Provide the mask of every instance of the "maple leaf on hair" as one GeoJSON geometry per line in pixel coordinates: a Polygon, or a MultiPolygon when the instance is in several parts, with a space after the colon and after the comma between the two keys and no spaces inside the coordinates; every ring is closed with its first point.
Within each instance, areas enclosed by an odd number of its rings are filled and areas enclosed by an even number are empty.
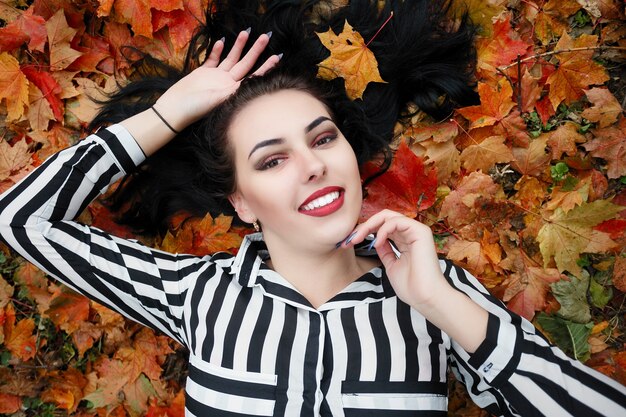
{"type": "Polygon", "coordinates": [[[317,76],[325,80],[331,80],[339,77],[344,78],[347,95],[352,101],[361,97],[369,82],[377,82],[386,83],[379,74],[377,61],[373,53],[367,46],[362,37],[346,20],[342,32],[337,36],[330,28],[327,32],[316,33],[322,43],[331,53],[329,57],[320,63],[317,76]]]}

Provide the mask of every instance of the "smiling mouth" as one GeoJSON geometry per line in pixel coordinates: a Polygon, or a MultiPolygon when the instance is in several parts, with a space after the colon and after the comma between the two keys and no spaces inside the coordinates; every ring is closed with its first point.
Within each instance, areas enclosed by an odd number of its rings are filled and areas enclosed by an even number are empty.
{"type": "Polygon", "coordinates": [[[340,191],[334,191],[315,199],[300,208],[301,211],[310,211],[327,206],[337,200],[338,200],[341,194],[340,191]]]}

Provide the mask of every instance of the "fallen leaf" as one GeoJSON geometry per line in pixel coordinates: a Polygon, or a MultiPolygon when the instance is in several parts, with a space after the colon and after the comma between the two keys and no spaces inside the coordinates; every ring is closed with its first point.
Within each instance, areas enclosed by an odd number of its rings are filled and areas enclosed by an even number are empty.
{"type": "Polygon", "coordinates": [[[551,155],[552,159],[557,160],[561,159],[563,153],[572,156],[576,154],[577,150],[577,144],[586,142],[588,140],[582,134],[578,133],[579,125],[572,122],[566,122],[553,131],[549,132],[547,135],[547,145],[549,145],[551,149],[551,155]]]}
{"type": "Polygon", "coordinates": [[[592,107],[584,110],[582,114],[583,117],[592,122],[597,122],[600,128],[606,127],[611,125],[617,121],[618,117],[623,111],[620,104],[612,93],[607,88],[592,88],[592,89],[584,91],[588,99],[593,105],[592,107]]]}
{"type": "Polygon", "coordinates": [[[618,256],[615,260],[613,271],[612,281],[614,286],[619,290],[626,293],[626,257],[618,256]]]}
{"type": "Polygon", "coordinates": [[[116,0],[113,7],[115,14],[116,20],[121,23],[126,23],[130,24],[133,31],[136,35],[140,35],[150,39],[153,37],[152,25],[151,20],[150,0],[116,0]]]}
{"type": "Polygon", "coordinates": [[[561,102],[568,104],[579,99],[587,88],[591,85],[605,83],[609,78],[604,67],[593,61],[592,57],[594,53],[593,47],[597,47],[597,36],[584,34],[575,39],[571,38],[568,33],[564,31],[554,50],[567,51],[556,55],[559,65],[556,71],[548,77],[546,84],[550,84],[549,98],[555,110],[561,102]],[[568,51],[575,48],[591,48],[589,50],[568,51]]]}
{"type": "MultiPolygon", "coordinates": [[[[554,38],[559,36],[565,30],[569,29],[568,17],[577,12],[582,7],[574,0],[548,0],[541,8],[534,6],[538,12],[534,20],[535,33],[538,38],[545,45],[549,44],[554,38]]],[[[533,6],[528,7],[532,10],[533,6]]]]}
{"type": "Polygon", "coordinates": [[[12,304],[8,304],[5,310],[6,316],[4,326],[4,345],[11,354],[23,361],[27,361],[35,357],[36,351],[37,336],[33,334],[35,327],[35,321],[31,318],[25,318],[20,320],[16,323],[15,313],[12,304]]]}
{"type": "Polygon", "coordinates": [[[48,130],[49,122],[55,119],[51,106],[40,89],[33,84],[29,84],[29,100],[27,116],[29,120],[32,130],[41,130],[43,131],[48,130]]]}
{"type": "Polygon", "coordinates": [[[47,387],[41,395],[42,402],[50,402],[54,404],[59,408],[67,410],[71,413],[76,411],[79,403],[83,397],[83,390],[87,384],[87,380],[81,371],[75,368],[69,368],[66,370],[53,370],[48,372],[47,377],[47,387]]]}
{"type": "Polygon", "coordinates": [[[519,39],[519,35],[511,27],[510,20],[511,16],[507,15],[502,19],[500,19],[493,24],[493,33],[487,37],[480,37],[476,43],[477,55],[477,68],[479,73],[484,78],[497,78],[497,67],[505,66],[515,61],[518,57],[524,55],[531,45],[524,41],[519,39]]]}
{"type": "MultiPolygon", "coordinates": [[[[561,208],[557,208],[540,230],[537,237],[544,260],[544,267],[548,266],[550,259],[554,258],[557,267],[560,272],[567,271],[578,277],[582,272],[582,268],[576,262],[579,257],[598,236],[594,236],[593,226],[614,217],[623,208],[604,200],[599,200],[591,203],[584,203],[565,213],[561,208]]],[[[614,242],[604,240],[594,248],[596,250],[607,250],[614,246],[614,242]]]]}
{"type": "Polygon", "coordinates": [[[531,141],[528,148],[515,147],[511,148],[514,158],[510,165],[517,171],[524,175],[533,176],[540,176],[549,166],[551,159],[546,150],[548,136],[544,135],[531,141]]]}
{"type": "MultiPolygon", "coordinates": [[[[435,201],[437,185],[437,177],[436,170],[427,168],[423,159],[418,157],[413,153],[405,142],[401,142],[396,152],[390,168],[383,174],[372,181],[367,187],[367,196],[364,200],[359,218],[363,221],[384,208],[388,208],[412,218],[416,217],[418,212],[425,210],[431,206],[435,201]]],[[[364,167],[362,176],[366,178],[377,169],[375,165],[370,163],[364,167]]]]}
{"type": "Polygon", "coordinates": [[[45,313],[51,320],[56,325],[60,327],[70,335],[77,330],[82,322],[88,319],[89,315],[89,301],[85,296],[81,295],[66,287],[64,287],[62,291],[51,300],[49,308],[45,313]]]}
{"type": "Polygon", "coordinates": [[[29,9],[21,13],[18,18],[12,21],[4,27],[0,29],[0,51],[11,51],[18,48],[28,41],[28,50],[43,52],[47,38],[45,27],[45,20],[43,17],[33,14],[33,8],[29,9]]]}
{"type": "Polygon", "coordinates": [[[502,0],[466,0],[462,2],[452,2],[451,12],[456,15],[460,15],[467,11],[472,22],[478,25],[481,31],[484,35],[489,35],[492,33],[493,19],[506,11],[506,1],[502,0]]]}
{"type": "Polygon", "coordinates": [[[496,163],[503,163],[512,161],[514,157],[510,148],[504,144],[505,137],[501,136],[493,136],[485,139],[479,143],[468,147],[462,152],[460,157],[464,167],[469,171],[481,170],[487,173],[496,163]]]}
{"type": "Polygon", "coordinates": [[[460,153],[455,145],[453,141],[441,142],[437,142],[434,140],[425,141],[420,144],[425,147],[426,151],[425,152],[426,164],[434,163],[437,175],[437,184],[445,184],[451,177],[459,172],[461,165],[460,153]]]}
{"type": "Polygon", "coordinates": [[[21,118],[24,113],[24,109],[28,104],[28,80],[21,70],[18,62],[15,58],[6,52],[0,53],[0,101],[6,98],[8,112],[7,117],[7,121],[15,121],[21,118]]]}
{"type": "Polygon", "coordinates": [[[330,28],[327,32],[317,33],[322,44],[331,52],[330,56],[319,64],[318,77],[328,81],[339,77],[344,78],[346,91],[349,98],[353,100],[362,97],[364,90],[369,82],[385,82],[381,77],[378,70],[378,64],[372,51],[368,49],[362,36],[345,20],[343,31],[337,36],[330,28]]]}
{"type": "Polygon", "coordinates": [[[50,52],[50,66],[52,70],[62,70],[66,68],[83,53],[72,48],[70,44],[77,31],[68,25],[65,15],[64,10],[60,9],[47,21],[45,25],[48,37],[50,52]]]}
{"type": "Polygon", "coordinates": [[[5,180],[29,164],[31,158],[26,141],[23,139],[17,142],[12,146],[4,140],[0,139],[0,181],[5,180]]]}
{"type": "Polygon", "coordinates": [[[502,79],[495,87],[485,83],[479,83],[478,90],[480,97],[480,105],[461,108],[457,110],[460,114],[471,122],[470,129],[474,129],[480,127],[493,125],[506,117],[516,104],[512,100],[512,88],[506,79],[502,79]]]}
{"type": "Polygon", "coordinates": [[[608,167],[607,174],[608,178],[619,178],[626,175],[626,119],[622,118],[620,122],[617,126],[613,126],[593,131],[595,138],[583,145],[583,146],[593,157],[600,158],[606,159],[608,167]]]}
{"type": "Polygon", "coordinates": [[[479,275],[485,271],[485,267],[490,263],[488,258],[479,242],[475,242],[462,240],[457,240],[451,245],[447,255],[449,259],[458,263],[462,266],[466,268],[475,275],[479,275]]]}
{"type": "Polygon", "coordinates": [[[22,401],[20,396],[16,395],[1,393],[0,391],[0,414],[11,414],[15,413],[19,411],[22,405],[22,401]]]}

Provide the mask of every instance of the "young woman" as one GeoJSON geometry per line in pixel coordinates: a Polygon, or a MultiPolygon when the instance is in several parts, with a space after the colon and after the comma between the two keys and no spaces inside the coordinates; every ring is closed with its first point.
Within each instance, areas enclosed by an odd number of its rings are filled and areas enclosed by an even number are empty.
{"type": "Polygon", "coordinates": [[[243,53],[250,33],[241,31],[224,59],[224,41],[214,41],[205,63],[173,85],[151,107],[115,125],[100,130],[78,144],[55,155],[0,198],[0,235],[11,247],[60,281],[137,321],[166,333],[190,349],[186,405],[189,416],[446,416],[447,405],[446,380],[448,363],[465,384],[476,403],[499,416],[616,416],[626,414],[626,388],[570,358],[548,343],[529,322],[503,308],[469,273],[437,257],[430,228],[387,209],[356,226],[362,199],[358,162],[370,152],[356,131],[374,140],[375,135],[347,118],[335,91],[312,79],[293,76],[275,68],[280,56],[258,60],[271,38],[260,34],[247,53],[243,53]],[[246,237],[236,256],[220,253],[200,257],[165,253],[72,221],[95,196],[161,150],[183,129],[199,164],[190,168],[200,174],[190,179],[200,191],[203,178],[214,186],[207,200],[222,197],[231,204],[240,219],[263,230],[246,237]]]}

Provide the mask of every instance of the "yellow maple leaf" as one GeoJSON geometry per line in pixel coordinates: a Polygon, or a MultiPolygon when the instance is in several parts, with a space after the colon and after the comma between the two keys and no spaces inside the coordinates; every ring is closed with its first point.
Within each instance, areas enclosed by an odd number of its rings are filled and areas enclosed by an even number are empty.
{"type": "Polygon", "coordinates": [[[612,218],[624,208],[605,200],[598,200],[591,203],[584,203],[566,212],[560,208],[557,208],[540,230],[537,237],[544,260],[544,267],[548,266],[550,260],[553,256],[559,272],[568,271],[576,276],[580,276],[582,269],[576,262],[582,252],[599,252],[608,250],[617,245],[605,234],[591,229],[601,222],[612,218]]]}
{"type": "Polygon", "coordinates": [[[24,113],[24,108],[28,103],[28,87],[29,83],[26,77],[20,70],[19,62],[12,56],[5,52],[0,53],[0,101],[6,98],[8,111],[7,120],[11,121],[18,120],[24,113]]]}
{"type": "Polygon", "coordinates": [[[316,34],[322,43],[331,53],[330,57],[320,63],[317,76],[325,80],[331,80],[339,77],[344,78],[347,95],[351,99],[361,98],[366,87],[369,82],[385,82],[381,77],[378,70],[378,64],[372,51],[368,49],[362,36],[345,20],[343,31],[338,36],[330,29],[326,32],[316,34]]]}

